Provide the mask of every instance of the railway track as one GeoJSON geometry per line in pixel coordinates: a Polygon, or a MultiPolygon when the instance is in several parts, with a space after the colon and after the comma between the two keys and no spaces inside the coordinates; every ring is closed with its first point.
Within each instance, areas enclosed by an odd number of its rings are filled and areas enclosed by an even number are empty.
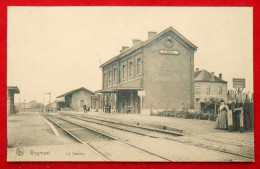
{"type": "MultiPolygon", "coordinates": [[[[90,116],[81,116],[69,114],[63,114],[61,115],[65,116],[79,120],[90,123],[93,123],[98,125],[102,125],[108,127],[133,133],[145,136],[147,136],[155,138],[161,138],[179,142],[187,144],[186,142],[176,139],[176,136],[182,136],[183,134],[178,133],[170,131],[168,131],[157,129],[150,128],[132,125],[128,124],[124,124],[116,122],[106,120],[102,119],[94,118],[90,116]]],[[[217,148],[208,146],[207,145],[197,144],[188,143],[194,146],[200,147],[216,151],[233,155],[238,156],[243,158],[247,158],[252,159],[250,158],[252,157],[239,154],[238,154],[217,148]]]]}
{"type": "Polygon", "coordinates": [[[97,130],[85,125],[77,123],[59,116],[49,115],[44,114],[46,115],[41,115],[63,130],[72,138],[79,142],[79,143],[84,144],[90,149],[103,159],[105,161],[112,161],[116,160],[117,162],[117,158],[113,157],[113,153],[111,152],[107,152],[105,151],[105,147],[102,148],[102,146],[96,145],[99,143],[106,146],[111,146],[110,142],[111,143],[117,147],[120,146],[123,151],[120,152],[123,152],[129,156],[129,158],[132,158],[131,155],[139,158],[143,158],[143,160],[147,159],[147,161],[173,161],[169,159],[156,154],[131,144],[121,139],[112,136],[97,130]],[[132,153],[135,152],[137,153],[132,153]]]}
{"type": "Polygon", "coordinates": [[[104,119],[99,119],[87,116],[80,116],[68,114],[65,115],[69,117],[87,122],[92,123],[117,129],[141,135],[146,136],[157,138],[162,138],[171,139],[173,135],[174,137],[179,136],[181,136],[184,135],[176,132],[151,128],[139,126],[128,124],[123,124],[118,122],[103,120],[104,119]]]}

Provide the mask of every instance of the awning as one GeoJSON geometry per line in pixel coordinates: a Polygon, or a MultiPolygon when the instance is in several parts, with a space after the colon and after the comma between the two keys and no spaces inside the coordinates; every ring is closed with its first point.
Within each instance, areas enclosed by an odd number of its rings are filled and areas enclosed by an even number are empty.
{"type": "Polygon", "coordinates": [[[143,90],[143,88],[139,88],[129,87],[126,87],[122,88],[110,88],[96,91],[96,93],[116,93],[120,91],[128,91],[139,90],[143,90]]]}
{"type": "Polygon", "coordinates": [[[10,91],[14,91],[12,92],[16,93],[20,94],[20,91],[17,86],[7,86],[7,89],[10,91]]]}

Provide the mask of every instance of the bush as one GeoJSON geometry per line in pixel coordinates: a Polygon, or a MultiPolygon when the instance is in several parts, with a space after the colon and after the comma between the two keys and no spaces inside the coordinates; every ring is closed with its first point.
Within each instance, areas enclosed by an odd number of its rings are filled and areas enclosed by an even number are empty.
{"type": "Polygon", "coordinates": [[[153,116],[157,116],[172,117],[188,119],[194,119],[207,120],[216,121],[217,115],[212,113],[208,113],[198,112],[188,111],[186,112],[182,110],[178,110],[174,109],[170,111],[162,111],[155,113],[150,114],[153,116]]]}

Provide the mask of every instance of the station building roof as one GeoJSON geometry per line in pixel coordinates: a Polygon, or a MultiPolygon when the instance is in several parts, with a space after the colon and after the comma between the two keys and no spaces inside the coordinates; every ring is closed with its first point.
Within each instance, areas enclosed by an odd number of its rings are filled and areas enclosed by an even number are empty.
{"type": "Polygon", "coordinates": [[[57,98],[66,97],[64,96],[70,95],[76,92],[83,90],[93,95],[95,94],[95,93],[83,87],[76,89],[68,92],[56,97],[57,98]]]}
{"type": "Polygon", "coordinates": [[[18,93],[19,94],[20,92],[19,88],[16,86],[7,86],[7,90],[11,91],[11,89],[14,93],[18,93]]]}
{"type": "Polygon", "coordinates": [[[200,71],[196,71],[194,74],[194,82],[206,82],[221,83],[227,83],[227,81],[225,81],[222,79],[214,75],[206,70],[198,70],[200,71]]]}
{"type": "Polygon", "coordinates": [[[186,43],[192,48],[193,48],[194,52],[196,51],[198,47],[196,46],[186,38],[182,35],[176,30],[171,26],[170,27],[161,32],[157,34],[156,34],[147,40],[145,41],[141,41],[137,44],[123,51],[118,55],[116,56],[104,63],[100,66],[101,68],[112,62],[117,59],[117,58],[122,57],[128,54],[129,54],[134,51],[149,44],[155,40],[162,36],[168,32],[172,32],[176,35],[186,43]]]}

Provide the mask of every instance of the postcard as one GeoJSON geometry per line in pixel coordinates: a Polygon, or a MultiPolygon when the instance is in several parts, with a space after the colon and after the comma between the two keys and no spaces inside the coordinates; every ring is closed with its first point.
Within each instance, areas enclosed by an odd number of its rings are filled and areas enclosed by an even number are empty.
{"type": "Polygon", "coordinates": [[[254,101],[253,78],[253,7],[85,7],[9,6],[7,16],[7,162],[74,161],[88,162],[92,161],[125,162],[254,162],[254,101]]]}

